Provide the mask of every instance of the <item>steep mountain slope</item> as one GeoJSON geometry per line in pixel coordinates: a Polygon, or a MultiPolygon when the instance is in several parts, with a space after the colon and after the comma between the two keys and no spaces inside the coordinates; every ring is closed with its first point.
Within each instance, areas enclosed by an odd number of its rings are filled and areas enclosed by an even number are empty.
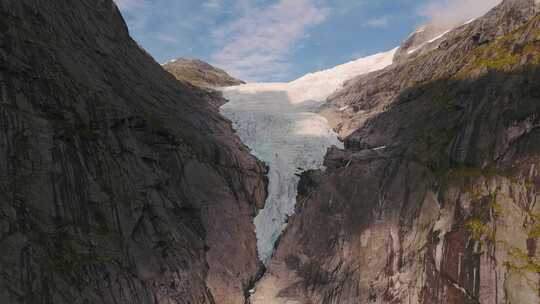
{"type": "Polygon", "coordinates": [[[342,146],[336,135],[329,127],[326,119],[315,113],[319,107],[329,95],[342,87],[344,81],[355,76],[383,68],[391,64],[395,50],[360,59],[326,70],[306,75],[289,83],[255,83],[223,89],[224,97],[230,101],[221,108],[222,112],[234,122],[234,127],[245,144],[253,149],[254,154],[269,165],[269,194],[265,207],[258,215],[255,220],[257,234],[259,255],[262,261],[267,263],[272,255],[275,243],[286,226],[287,218],[293,213],[296,202],[299,173],[305,170],[322,168],[324,156],[329,146],[342,146]]]}
{"type": "Polygon", "coordinates": [[[476,18],[468,20],[464,19],[460,22],[455,22],[439,24],[435,22],[429,23],[420,27],[407,38],[400,46],[394,58],[394,62],[399,63],[424,55],[438,48],[446,35],[456,29],[467,25],[476,20],[476,18]]]}
{"type": "Polygon", "coordinates": [[[336,123],[345,139],[346,150],[332,149],[325,158],[326,171],[311,171],[303,174],[299,187],[298,206],[282,238],[265,275],[258,283],[251,303],[420,303],[469,304],[488,303],[507,304],[538,303],[540,291],[540,253],[537,248],[540,226],[540,127],[540,2],[531,0],[507,0],[485,16],[445,35],[440,47],[425,54],[350,81],[343,90],[330,98],[327,110],[349,107],[336,123]]]}
{"type": "Polygon", "coordinates": [[[211,88],[231,86],[239,85],[245,83],[242,81],[234,78],[222,70],[200,60],[194,59],[185,59],[181,58],[168,62],[162,66],[163,68],[171,73],[179,80],[188,82],[196,86],[204,88],[211,88]]]}
{"type": "Polygon", "coordinates": [[[0,0],[0,249],[0,303],[231,303],[243,303],[246,291],[262,267],[257,257],[253,218],[259,208],[263,207],[266,196],[266,168],[253,157],[233,133],[229,122],[220,116],[213,105],[215,96],[177,81],[166,72],[131,39],[116,6],[109,0],[50,1],[46,0],[0,0]]]}
{"type": "MultiPolygon", "coordinates": [[[[406,89],[430,80],[447,78],[453,75],[466,64],[468,63],[470,58],[469,53],[480,46],[493,41],[497,37],[507,34],[521,26],[537,13],[536,9],[532,7],[537,0],[512,0],[503,2],[498,9],[493,10],[483,17],[462,26],[441,36],[431,44],[425,45],[426,52],[423,47],[413,54],[409,60],[403,63],[397,58],[398,64],[376,73],[357,77],[349,81],[344,89],[330,97],[329,108],[325,112],[338,112],[340,108],[349,107],[341,113],[340,125],[334,125],[343,139],[362,126],[367,119],[380,112],[393,100],[406,89]]],[[[402,52],[397,50],[397,57],[402,52]]]]}

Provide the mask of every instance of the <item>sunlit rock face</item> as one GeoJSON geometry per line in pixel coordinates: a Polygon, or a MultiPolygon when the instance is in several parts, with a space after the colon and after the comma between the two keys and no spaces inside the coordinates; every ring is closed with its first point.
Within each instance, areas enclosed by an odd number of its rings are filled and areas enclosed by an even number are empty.
{"type": "Polygon", "coordinates": [[[423,55],[396,63],[380,71],[357,77],[329,99],[327,108],[341,111],[339,132],[345,139],[345,149],[331,149],[325,158],[325,171],[311,171],[303,174],[299,183],[298,205],[263,277],[254,288],[250,303],[341,304],[507,304],[538,303],[540,299],[540,251],[537,244],[540,239],[540,108],[540,19],[538,2],[531,0],[507,0],[486,15],[441,35],[438,47],[423,55]]]}
{"type": "Polygon", "coordinates": [[[269,196],[265,207],[255,219],[259,256],[264,263],[268,263],[273,251],[274,245],[286,226],[287,218],[294,213],[299,177],[303,171],[323,168],[323,160],[328,148],[332,146],[343,147],[325,118],[315,113],[328,95],[342,87],[344,81],[358,75],[383,68],[391,64],[394,50],[358,60],[327,70],[307,75],[290,83],[256,83],[223,89],[224,97],[230,101],[221,108],[222,113],[233,121],[233,126],[244,143],[252,149],[252,153],[269,165],[269,196]]]}
{"type": "Polygon", "coordinates": [[[211,88],[237,85],[245,83],[240,80],[234,78],[224,71],[205,62],[197,59],[190,59],[180,58],[178,59],[172,60],[162,65],[164,69],[172,74],[176,78],[181,81],[186,81],[196,86],[203,88],[211,88]]]}

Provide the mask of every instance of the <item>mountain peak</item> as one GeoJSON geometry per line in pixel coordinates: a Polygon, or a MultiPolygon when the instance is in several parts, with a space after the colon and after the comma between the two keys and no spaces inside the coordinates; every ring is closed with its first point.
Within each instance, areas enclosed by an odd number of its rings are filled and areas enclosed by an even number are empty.
{"type": "Polygon", "coordinates": [[[177,58],[179,59],[172,60],[164,64],[163,68],[169,72],[179,80],[188,82],[195,86],[206,88],[210,88],[232,86],[243,84],[244,82],[233,77],[223,70],[213,66],[201,60],[197,59],[177,58]]]}

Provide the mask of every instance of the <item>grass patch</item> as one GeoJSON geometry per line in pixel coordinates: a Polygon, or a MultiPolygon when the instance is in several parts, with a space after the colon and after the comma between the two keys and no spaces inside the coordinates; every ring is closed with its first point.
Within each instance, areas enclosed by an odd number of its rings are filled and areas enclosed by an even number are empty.
{"type": "MultiPolygon", "coordinates": [[[[466,79],[477,72],[484,70],[508,71],[525,63],[532,65],[536,65],[540,64],[540,39],[532,39],[523,44],[520,41],[528,28],[529,29],[531,24],[540,20],[540,17],[535,17],[526,24],[510,34],[501,37],[490,43],[480,46],[471,52],[472,61],[453,77],[457,79],[466,79]],[[526,62],[522,62],[525,58],[526,62]]],[[[531,34],[536,37],[540,37],[540,29],[536,28],[531,34]]]]}

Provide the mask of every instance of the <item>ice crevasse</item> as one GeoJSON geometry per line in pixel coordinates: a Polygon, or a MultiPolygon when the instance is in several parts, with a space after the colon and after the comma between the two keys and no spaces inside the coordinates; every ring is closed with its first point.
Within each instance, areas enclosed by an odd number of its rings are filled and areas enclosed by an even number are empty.
{"type": "Polygon", "coordinates": [[[222,89],[224,97],[229,101],[219,109],[225,116],[231,120],[237,133],[244,143],[251,148],[253,154],[266,163],[269,167],[269,194],[264,209],[259,212],[254,221],[256,229],[258,253],[262,262],[267,264],[272,256],[275,243],[286,227],[287,218],[293,214],[296,202],[297,188],[300,173],[306,170],[323,169],[323,161],[328,148],[333,145],[341,147],[342,145],[324,117],[315,113],[329,95],[341,88],[344,82],[356,76],[381,69],[391,64],[397,48],[387,52],[359,59],[330,69],[306,75],[289,83],[252,83],[222,89]]]}

